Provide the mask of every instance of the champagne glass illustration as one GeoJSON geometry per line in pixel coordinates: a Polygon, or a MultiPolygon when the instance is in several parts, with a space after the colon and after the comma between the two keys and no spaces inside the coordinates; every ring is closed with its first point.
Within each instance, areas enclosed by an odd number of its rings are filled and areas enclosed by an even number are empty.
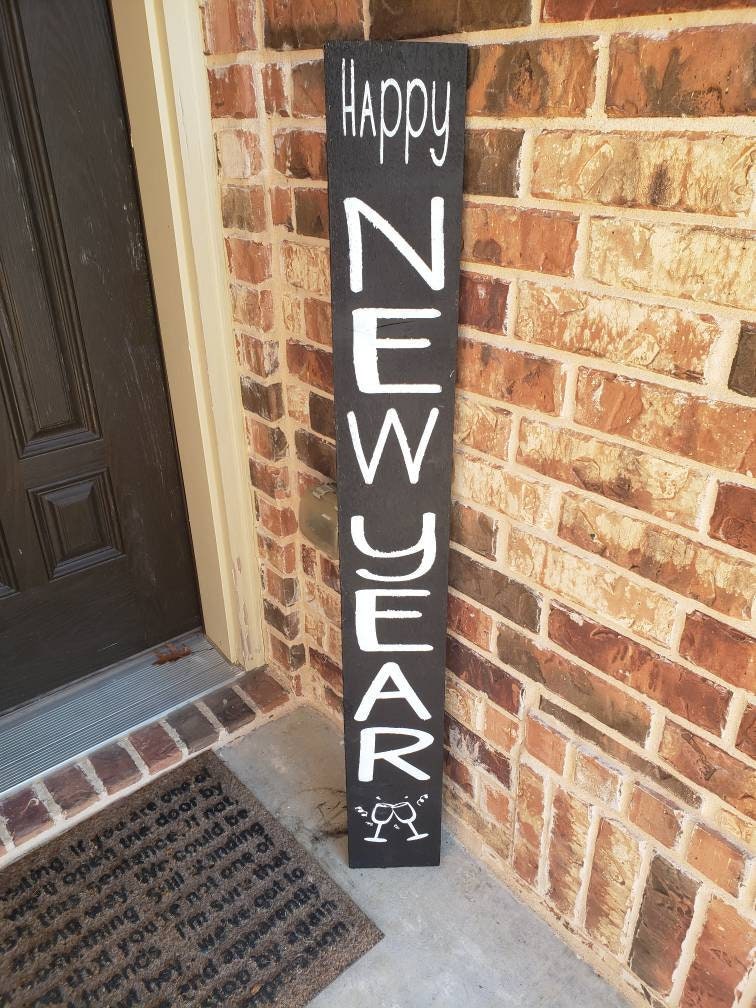
{"type": "Polygon", "coordinates": [[[380,836],[381,828],[391,820],[394,814],[394,810],[393,806],[385,802],[377,801],[371,813],[371,818],[376,827],[376,831],[374,836],[364,838],[367,842],[372,842],[383,843],[387,842],[386,838],[380,836]]]}
{"type": "Polygon", "coordinates": [[[412,834],[411,836],[407,837],[407,842],[421,839],[427,837],[429,833],[418,833],[413,825],[417,815],[414,805],[408,801],[404,801],[393,806],[393,813],[398,820],[408,826],[412,834]]]}

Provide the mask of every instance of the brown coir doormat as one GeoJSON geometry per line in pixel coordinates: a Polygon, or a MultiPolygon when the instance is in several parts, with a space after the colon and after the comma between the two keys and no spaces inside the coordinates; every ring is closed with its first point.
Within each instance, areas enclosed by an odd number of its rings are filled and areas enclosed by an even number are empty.
{"type": "Polygon", "coordinates": [[[260,1006],[302,1007],[380,939],[382,934],[297,842],[212,753],[189,762],[57,838],[0,873],[0,1005],[81,1008],[260,1006]]]}

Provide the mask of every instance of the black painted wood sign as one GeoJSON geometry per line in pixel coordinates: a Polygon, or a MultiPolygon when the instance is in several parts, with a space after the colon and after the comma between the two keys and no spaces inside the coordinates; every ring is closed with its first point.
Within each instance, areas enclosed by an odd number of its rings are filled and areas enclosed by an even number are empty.
{"type": "Polygon", "coordinates": [[[325,46],[326,95],[341,578],[345,737],[350,866],[355,867],[421,866],[439,864],[442,776],[444,675],[451,462],[457,330],[466,61],[466,46],[456,44],[339,42],[325,46]]]}

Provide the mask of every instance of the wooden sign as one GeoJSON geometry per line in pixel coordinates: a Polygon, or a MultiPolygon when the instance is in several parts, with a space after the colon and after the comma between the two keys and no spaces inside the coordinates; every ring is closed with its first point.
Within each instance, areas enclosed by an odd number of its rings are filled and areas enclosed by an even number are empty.
{"type": "Polygon", "coordinates": [[[354,867],[418,866],[439,864],[442,778],[444,677],[451,462],[456,357],[466,62],[466,46],[453,44],[336,42],[325,45],[328,157],[344,686],[344,706],[350,865],[354,867]]]}

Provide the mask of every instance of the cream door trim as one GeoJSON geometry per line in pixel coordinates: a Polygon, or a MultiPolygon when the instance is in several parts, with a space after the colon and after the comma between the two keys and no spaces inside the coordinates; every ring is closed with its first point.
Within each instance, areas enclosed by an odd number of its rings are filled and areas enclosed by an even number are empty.
{"type": "Polygon", "coordinates": [[[261,589],[238,369],[236,361],[216,175],[216,161],[198,4],[193,0],[112,0],[113,19],[129,120],[167,376],[186,497],[206,634],[230,660],[249,669],[264,662],[261,589]]]}

